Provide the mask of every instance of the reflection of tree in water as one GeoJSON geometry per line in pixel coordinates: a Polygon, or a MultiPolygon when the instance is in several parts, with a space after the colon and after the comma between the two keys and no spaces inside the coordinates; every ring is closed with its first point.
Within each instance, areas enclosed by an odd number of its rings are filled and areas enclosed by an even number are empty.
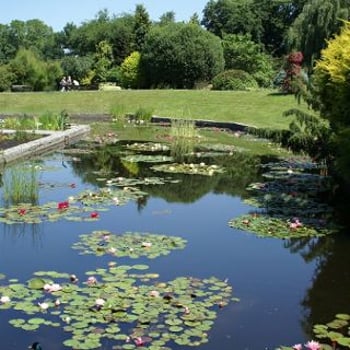
{"type": "MultiPolygon", "coordinates": [[[[169,202],[177,202],[190,203],[197,200],[206,194],[212,191],[216,193],[224,193],[236,196],[246,196],[246,187],[250,182],[258,181],[260,159],[247,154],[238,152],[231,155],[223,154],[224,155],[212,158],[200,158],[200,162],[204,162],[208,164],[216,164],[225,168],[225,173],[212,176],[206,176],[182,174],[170,174],[151,171],[149,164],[137,162],[138,168],[137,178],[143,178],[156,176],[163,177],[172,177],[180,182],[175,184],[170,183],[163,186],[145,186],[141,189],[154,196],[163,198],[169,202]]],[[[122,145],[117,146],[109,146],[97,149],[96,152],[80,155],[81,161],[72,163],[73,171],[77,175],[84,181],[100,187],[102,183],[96,180],[104,176],[107,178],[119,176],[126,177],[133,177],[135,176],[120,158],[123,150],[122,145]],[[106,172],[105,175],[101,171],[106,172]]],[[[199,163],[199,158],[187,159],[187,162],[199,163]]],[[[138,207],[145,207],[142,203],[138,207]]]]}
{"type": "Polygon", "coordinates": [[[334,319],[335,315],[339,313],[350,313],[350,300],[349,296],[350,284],[350,272],[349,268],[350,264],[350,240],[348,235],[340,233],[336,235],[319,238],[289,240],[285,245],[294,253],[300,253],[306,262],[317,261],[317,267],[314,273],[312,284],[301,303],[304,310],[303,320],[301,321],[304,331],[308,334],[311,340],[313,325],[327,323],[334,319]]]}

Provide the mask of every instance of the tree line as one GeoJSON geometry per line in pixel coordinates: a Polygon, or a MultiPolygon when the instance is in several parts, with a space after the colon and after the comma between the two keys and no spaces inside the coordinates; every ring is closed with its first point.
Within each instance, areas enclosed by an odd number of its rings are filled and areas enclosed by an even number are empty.
{"type": "Polygon", "coordinates": [[[210,83],[217,89],[239,89],[249,87],[270,87],[277,72],[284,67],[284,59],[290,52],[302,51],[306,72],[311,73],[315,62],[320,56],[321,50],[326,47],[328,39],[339,32],[343,19],[349,19],[350,0],[297,0],[293,1],[279,0],[209,0],[202,12],[202,19],[195,12],[188,22],[176,22],[175,12],[166,12],[156,21],[152,21],[144,5],[136,5],[134,13],[114,15],[103,9],[94,18],[79,25],[67,23],[61,32],[57,32],[40,20],[36,19],[25,21],[14,20],[9,24],[0,24],[0,91],[10,90],[13,85],[28,85],[35,91],[56,89],[59,81],[63,75],[70,75],[84,86],[89,86],[103,82],[113,82],[126,88],[193,88],[210,83]]]}

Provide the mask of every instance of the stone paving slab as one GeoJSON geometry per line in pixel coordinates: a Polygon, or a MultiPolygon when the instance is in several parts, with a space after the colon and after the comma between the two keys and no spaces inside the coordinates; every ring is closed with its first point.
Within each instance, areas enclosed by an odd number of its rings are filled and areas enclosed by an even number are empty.
{"type": "MultiPolygon", "coordinates": [[[[21,159],[30,158],[61,149],[78,141],[90,133],[90,125],[77,125],[63,131],[40,131],[41,134],[48,135],[40,138],[5,150],[0,152],[0,166],[8,164],[21,159]]],[[[40,133],[36,131],[35,133],[40,133]]]]}

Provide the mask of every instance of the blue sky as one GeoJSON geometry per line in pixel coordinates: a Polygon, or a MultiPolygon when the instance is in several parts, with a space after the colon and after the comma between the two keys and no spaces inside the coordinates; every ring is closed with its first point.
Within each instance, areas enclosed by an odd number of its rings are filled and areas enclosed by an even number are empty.
{"type": "Polygon", "coordinates": [[[197,12],[201,19],[203,9],[209,0],[175,0],[171,1],[163,0],[143,0],[138,1],[128,0],[0,0],[0,24],[9,24],[12,20],[16,19],[24,21],[31,19],[39,19],[51,27],[56,31],[61,31],[67,22],[72,22],[78,25],[87,20],[93,19],[99,10],[108,9],[109,13],[117,15],[134,12],[136,4],[143,4],[149,13],[152,20],[158,20],[161,15],[169,11],[174,11],[176,16],[176,21],[188,20],[193,13],[197,12]]]}

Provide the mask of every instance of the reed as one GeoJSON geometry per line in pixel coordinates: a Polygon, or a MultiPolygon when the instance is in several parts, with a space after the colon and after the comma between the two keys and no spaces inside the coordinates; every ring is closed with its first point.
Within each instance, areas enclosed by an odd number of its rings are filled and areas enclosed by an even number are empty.
{"type": "Polygon", "coordinates": [[[3,175],[3,194],[4,200],[7,205],[16,205],[20,203],[26,203],[37,204],[38,199],[39,195],[38,176],[38,171],[35,166],[28,166],[28,164],[18,164],[13,166],[6,168],[3,175]]]}

